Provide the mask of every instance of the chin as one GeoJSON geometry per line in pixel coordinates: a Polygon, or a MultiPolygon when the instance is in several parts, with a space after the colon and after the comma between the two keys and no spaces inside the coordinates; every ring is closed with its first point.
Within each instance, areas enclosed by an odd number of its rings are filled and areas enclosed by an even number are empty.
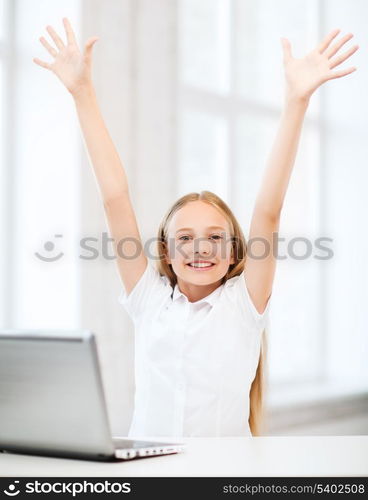
{"type": "Polygon", "coordinates": [[[208,285],[215,282],[221,280],[226,273],[227,269],[220,270],[220,268],[216,265],[211,269],[204,271],[193,271],[185,266],[187,272],[185,273],[186,277],[190,276],[191,280],[208,281],[208,285]]]}

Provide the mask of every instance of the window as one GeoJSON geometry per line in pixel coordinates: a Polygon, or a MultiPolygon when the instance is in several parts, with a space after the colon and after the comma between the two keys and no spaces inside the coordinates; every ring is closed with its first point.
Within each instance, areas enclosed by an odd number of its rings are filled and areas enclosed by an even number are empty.
{"type": "MultiPolygon", "coordinates": [[[[251,0],[179,0],[178,9],[179,64],[178,101],[178,196],[190,191],[211,190],[224,198],[239,220],[247,238],[253,206],[259,185],[276,132],[283,102],[283,74],[281,36],[285,36],[291,40],[295,54],[308,50],[316,41],[318,22],[318,2],[251,0]]],[[[285,255],[288,243],[295,257],[279,261],[275,279],[272,314],[269,335],[269,357],[270,379],[274,385],[315,380],[323,375],[321,353],[325,339],[321,311],[323,304],[320,285],[321,262],[312,256],[303,260],[298,258],[309,252],[308,245],[300,238],[308,238],[313,245],[313,255],[321,255],[314,243],[319,234],[320,189],[319,96],[315,95],[305,120],[294,170],[285,202],[279,236],[286,241],[278,246],[280,255],[285,255]]]]}
{"type": "Polygon", "coordinates": [[[69,0],[60,5],[54,2],[39,1],[36,9],[33,0],[2,1],[2,8],[9,14],[0,18],[9,22],[7,33],[2,29],[2,62],[0,79],[4,102],[9,104],[1,112],[3,127],[6,119],[10,129],[6,129],[0,140],[7,140],[7,148],[1,148],[2,154],[7,156],[3,164],[1,187],[8,190],[3,209],[3,218],[7,231],[5,255],[2,261],[6,270],[3,292],[6,296],[6,310],[2,321],[5,328],[62,328],[75,327],[79,317],[79,299],[76,237],[78,229],[79,161],[79,132],[71,98],[55,75],[33,63],[33,56],[51,62],[51,57],[39,41],[39,36],[49,37],[45,28],[49,23],[63,34],[62,16],[68,15],[78,27],[79,17],[79,2],[69,0]],[[47,262],[37,257],[36,252],[47,258],[54,257],[63,252],[62,258],[47,262]],[[7,64],[5,77],[3,64],[7,64]]]}

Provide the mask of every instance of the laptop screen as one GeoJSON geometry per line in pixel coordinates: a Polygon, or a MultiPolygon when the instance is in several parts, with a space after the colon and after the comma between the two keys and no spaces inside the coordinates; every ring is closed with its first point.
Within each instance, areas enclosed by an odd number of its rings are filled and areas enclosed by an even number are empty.
{"type": "Polygon", "coordinates": [[[87,330],[68,331],[60,330],[0,330],[0,446],[13,449],[55,451],[67,450],[68,452],[113,454],[113,447],[100,372],[94,333],[87,330]]]}

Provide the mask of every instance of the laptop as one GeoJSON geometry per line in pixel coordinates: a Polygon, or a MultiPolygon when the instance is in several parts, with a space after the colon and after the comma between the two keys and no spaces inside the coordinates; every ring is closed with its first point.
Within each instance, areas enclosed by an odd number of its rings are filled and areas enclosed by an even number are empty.
{"type": "Polygon", "coordinates": [[[159,441],[118,437],[112,437],[110,428],[97,351],[95,334],[88,330],[0,330],[0,452],[7,452],[53,456],[106,461],[127,460],[143,457],[177,453],[185,450],[186,446],[183,442],[168,442],[166,438],[159,441]]]}

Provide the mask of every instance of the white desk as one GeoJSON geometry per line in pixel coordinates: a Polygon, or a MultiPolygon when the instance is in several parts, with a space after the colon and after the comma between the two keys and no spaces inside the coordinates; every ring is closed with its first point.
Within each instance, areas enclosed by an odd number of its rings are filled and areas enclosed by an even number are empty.
{"type": "Polygon", "coordinates": [[[61,477],[89,477],[98,476],[102,477],[177,476],[196,477],[200,476],[225,477],[235,476],[246,477],[309,476],[368,476],[368,436],[302,436],[293,437],[271,436],[273,437],[191,438],[183,438],[183,442],[187,443],[187,451],[177,454],[149,457],[136,460],[105,463],[91,461],[12,454],[0,454],[0,476],[27,477],[35,476],[46,477],[56,476],[61,477]]]}

